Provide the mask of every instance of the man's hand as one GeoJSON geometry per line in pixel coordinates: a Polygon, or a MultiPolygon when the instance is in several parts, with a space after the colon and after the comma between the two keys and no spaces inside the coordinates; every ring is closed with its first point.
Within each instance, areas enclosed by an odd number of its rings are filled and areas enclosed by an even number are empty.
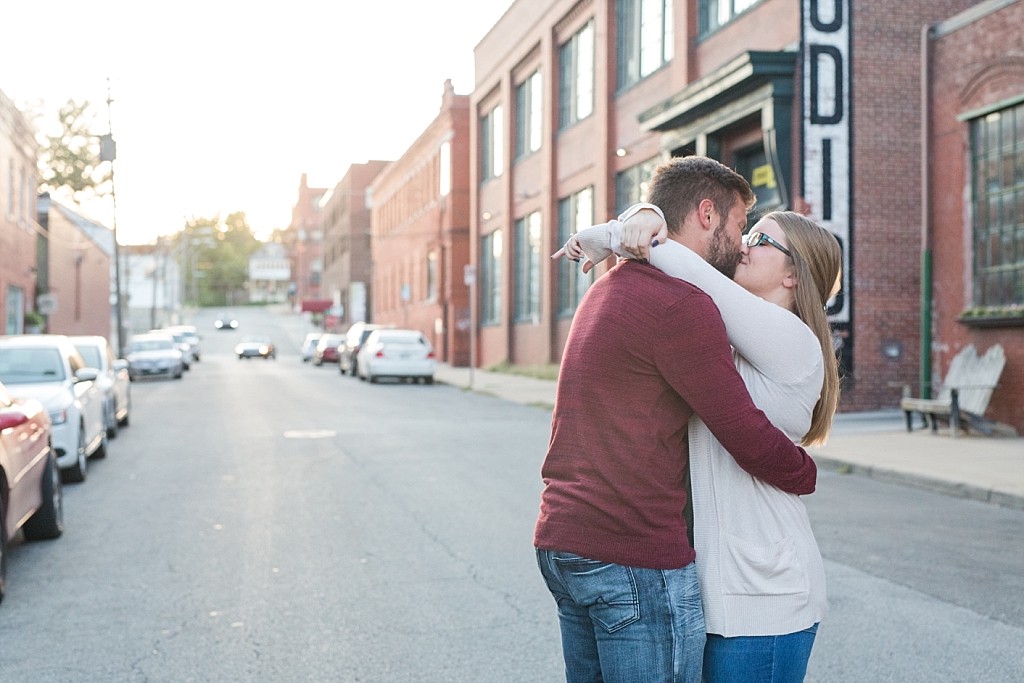
{"type": "Polygon", "coordinates": [[[650,256],[650,247],[666,242],[668,235],[666,222],[654,211],[649,209],[642,209],[622,223],[621,244],[623,250],[635,259],[648,260],[650,256]]]}

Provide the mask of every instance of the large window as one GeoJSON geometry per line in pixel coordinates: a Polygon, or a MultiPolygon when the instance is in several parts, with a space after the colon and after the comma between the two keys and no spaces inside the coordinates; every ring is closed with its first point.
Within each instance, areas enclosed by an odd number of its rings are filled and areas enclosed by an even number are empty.
{"type": "Polygon", "coordinates": [[[481,119],[481,137],[482,163],[481,176],[484,181],[500,176],[503,170],[503,111],[501,105],[495,107],[481,119]]]}
{"type": "Polygon", "coordinates": [[[674,57],[673,0],[620,0],[617,5],[618,19],[618,89],[626,88],[638,82],[658,69],[674,57]]]}
{"type": "Polygon", "coordinates": [[[616,209],[619,214],[630,206],[641,201],[646,201],[649,195],[649,187],[660,158],[656,157],[624,170],[616,175],[616,209]]]}
{"type": "Polygon", "coordinates": [[[501,307],[501,259],[503,250],[502,233],[500,229],[482,237],[481,241],[480,270],[480,308],[482,325],[494,325],[500,323],[501,307]]]}
{"type": "Polygon", "coordinates": [[[439,196],[447,196],[451,190],[451,175],[452,171],[451,164],[451,143],[447,141],[442,143],[439,150],[439,196]]]}
{"type": "Polygon", "coordinates": [[[701,36],[712,32],[730,22],[736,17],[754,5],[758,4],[761,0],[699,0],[698,10],[699,14],[699,32],[701,36]]]}
{"type": "Polygon", "coordinates": [[[973,274],[974,306],[979,307],[993,307],[1024,303],[1024,104],[995,112],[971,122],[971,138],[973,169],[973,274]]]}
{"type": "Polygon", "coordinates": [[[541,251],[542,229],[540,212],[535,212],[515,222],[515,318],[517,322],[531,321],[538,322],[540,313],[541,269],[541,251]]]}
{"type": "MultiPolygon", "coordinates": [[[[589,187],[559,201],[558,206],[558,223],[559,243],[564,244],[572,234],[593,224],[593,187],[589,187]]],[[[593,271],[587,275],[582,272],[582,262],[575,263],[566,259],[559,259],[559,290],[558,303],[560,316],[572,315],[593,281],[593,271]]]]}
{"type": "Polygon", "coordinates": [[[541,74],[539,70],[534,73],[516,89],[516,159],[525,156],[540,149],[542,141],[542,128],[543,98],[541,74]]]}
{"type": "Polygon", "coordinates": [[[437,252],[429,252],[427,260],[427,300],[432,301],[436,300],[437,296],[437,252]]]}
{"type": "Polygon", "coordinates": [[[591,115],[594,109],[594,22],[592,20],[559,48],[560,101],[559,106],[559,128],[565,128],[591,115]]]}

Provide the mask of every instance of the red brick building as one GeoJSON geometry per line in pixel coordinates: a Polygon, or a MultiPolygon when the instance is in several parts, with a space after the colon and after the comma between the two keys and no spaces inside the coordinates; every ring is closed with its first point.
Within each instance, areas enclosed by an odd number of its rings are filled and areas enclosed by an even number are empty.
{"type": "Polygon", "coordinates": [[[988,416],[1024,431],[1024,0],[991,0],[932,26],[923,48],[930,54],[923,84],[930,97],[927,125],[929,169],[925,191],[930,200],[921,241],[933,259],[931,372],[935,385],[948,369],[950,361],[965,345],[974,344],[980,354],[996,343],[1003,345],[1007,360],[1000,384],[992,396],[988,416]]]}
{"type": "Polygon", "coordinates": [[[470,135],[469,97],[455,94],[451,81],[446,81],[439,114],[400,159],[389,165],[373,182],[374,321],[419,330],[431,341],[441,361],[464,367],[469,364],[469,291],[464,279],[464,267],[469,263],[470,135]]]}
{"type": "Polygon", "coordinates": [[[307,185],[307,174],[302,173],[297,198],[292,210],[292,219],[286,231],[294,290],[291,294],[292,304],[298,306],[302,301],[323,299],[322,277],[323,273],[323,256],[322,252],[323,234],[321,201],[328,188],[312,188],[307,185]]]}
{"type": "Polygon", "coordinates": [[[19,334],[24,332],[24,315],[35,308],[36,229],[35,231],[38,145],[28,121],[2,91],[0,91],[0,318],[3,334],[19,334]]]}
{"type": "Polygon", "coordinates": [[[339,322],[338,329],[344,331],[353,323],[371,320],[373,294],[371,245],[371,208],[373,201],[371,183],[389,161],[373,160],[366,163],[351,165],[342,179],[322,200],[324,280],[323,290],[324,298],[333,300],[339,322]]]}
{"type": "Polygon", "coordinates": [[[920,326],[920,48],[922,27],[975,5],[977,0],[911,0],[906,2],[819,0],[517,0],[476,47],[476,88],[472,96],[471,253],[479,271],[478,364],[558,362],[576,306],[592,280],[574,264],[546,259],[574,230],[611,217],[643,196],[654,167],[673,156],[700,154],[716,158],[746,176],[758,196],[758,213],[774,209],[804,210],[837,236],[845,249],[844,287],[828,307],[845,373],[842,410],[867,410],[898,405],[902,385],[918,382],[920,326]]]}
{"type": "Polygon", "coordinates": [[[45,332],[52,334],[81,335],[98,335],[110,339],[117,323],[112,326],[111,287],[111,265],[113,261],[113,234],[111,230],[76,211],[51,199],[47,193],[38,198],[38,225],[42,229],[38,239],[37,286],[40,294],[47,294],[56,304],[55,310],[46,316],[45,332]]]}

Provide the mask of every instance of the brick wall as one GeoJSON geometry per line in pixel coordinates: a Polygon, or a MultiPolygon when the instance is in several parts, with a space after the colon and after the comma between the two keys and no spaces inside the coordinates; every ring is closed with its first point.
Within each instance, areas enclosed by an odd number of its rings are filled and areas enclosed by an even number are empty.
{"type": "Polygon", "coordinates": [[[63,211],[51,203],[48,217],[49,293],[57,297],[57,311],[47,316],[47,332],[53,334],[110,336],[110,256],[69,220],[63,211]]]}
{"type": "Polygon", "coordinates": [[[9,295],[20,291],[24,310],[11,312],[11,321],[15,326],[12,331],[21,331],[24,311],[35,310],[36,233],[33,229],[36,213],[36,170],[37,146],[32,131],[23,115],[0,90],[0,333],[7,332],[9,295]]]}
{"type": "Polygon", "coordinates": [[[853,126],[852,293],[854,336],[853,376],[847,378],[841,400],[842,411],[897,407],[903,384],[916,385],[919,374],[920,278],[920,36],[924,24],[944,19],[976,3],[969,0],[935,0],[894,3],[883,0],[868,0],[852,3],[852,105],[853,126]],[[889,357],[883,350],[895,346],[903,350],[897,358],[889,357]]]}
{"type": "MultiPolygon", "coordinates": [[[[989,418],[1013,425],[1024,434],[1024,328],[1009,326],[976,329],[957,322],[961,312],[973,306],[973,220],[970,204],[964,200],[971,193],[970,120],[957,121],[958,114],[986,109],[1003,102],[1024,96],[1024,2],[1019,1],[936,38],[932,43],[931,147],[933,163],[931,169],[933,260],[934,333],[933,374],[937,380],[946,374],[951,359],[967,344],[974,344],[981,354],[996,342],[1005,348],[1007,363],[997,390],[993,394],[988,413],[989,418]]],[[[1019,203],[1016,218],[1018,234],[1024,219],[1019,203]]]]}

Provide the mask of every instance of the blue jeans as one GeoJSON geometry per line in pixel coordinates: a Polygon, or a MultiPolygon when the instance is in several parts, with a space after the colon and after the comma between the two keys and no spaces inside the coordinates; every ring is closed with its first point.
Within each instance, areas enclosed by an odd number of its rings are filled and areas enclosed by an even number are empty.
{"type": "Polygon", "coordinates": [[[804,679],[818,624],[805,630],[781,636],[760,636],[726,637],[708,633],[704,657],[704,683],[801,683],[804,679]]]}
{"type": "Polygon", "coordinates": [[[557,604],[567,683],[700,683],[705,641],[705,627],[694,563],[682,569],[659,570],[630,567],[588,559],[569,553],[537,549],[537,557],[541,572],[557,604]]]}

